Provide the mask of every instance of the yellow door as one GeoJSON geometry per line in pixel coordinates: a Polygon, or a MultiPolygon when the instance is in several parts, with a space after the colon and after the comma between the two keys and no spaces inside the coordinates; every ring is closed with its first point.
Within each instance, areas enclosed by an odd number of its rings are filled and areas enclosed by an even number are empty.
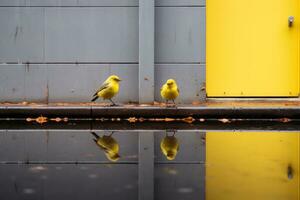
{"type": "Polygon", "coordinates": [[[272,133],[262,132],[245,132],[241,133],[235,132],[229,133],[207,133],[206,140],[206,199],[209,200],[300,200],[299,192],[300,188],[299,181],[299,139],[300,133],[290,133],[276,132],[272,133]]]}
{"type": "Polygon", "coordinates": [[[288,96],[298,96],[299,92],[299,29],[300,25],[299,8],[299,0],[207,0],[207,95],[210,97],[235,97],[288,96]]]}

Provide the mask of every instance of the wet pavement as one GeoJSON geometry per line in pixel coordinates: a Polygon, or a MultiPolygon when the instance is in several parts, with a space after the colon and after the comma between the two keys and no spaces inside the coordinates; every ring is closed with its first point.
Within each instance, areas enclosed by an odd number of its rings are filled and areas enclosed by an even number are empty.
{"type": "Polygon", "coordinates": [[[186,123],[142,123],[89,121],[89,120],[61,122],[51,122],[43,124],[21,120],[17,121],[0,120],[0,200],[29,199],[79,199],[146,199],[223,200],[255,199],[260,200],[299,200],[300,129],[297,122],[265,121],[232,122],[215,120],[210,122],[186,123]]]}

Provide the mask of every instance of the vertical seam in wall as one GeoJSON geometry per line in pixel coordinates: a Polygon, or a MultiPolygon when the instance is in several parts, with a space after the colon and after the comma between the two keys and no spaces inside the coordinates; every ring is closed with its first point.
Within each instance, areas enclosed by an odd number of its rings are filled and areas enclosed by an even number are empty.
{"type": "Polygon", "coordinates": [[[43,61],[46,62],[45,54],[46,44],[46,9],[44,6],[43,11],[43,22],[44,20],[43,25],[43,61]]]}
{"type": "MultiPolygon", "coordinates": [[[[43,62],[46,62],[46,51],[45,53],[46,49],[46,9],[44,6],[43,11],[43,62]]],[[[45,94],[46,96],[45,101],[46,99],[46,104],[49,104],[49,75],[48,66],[49,68],[48,64],[45,64],[46,78],[47,79],[46,82],[46,94],[45,94]]]]}
{"type": "MultiPolygon", "coordinates": [[[[22,72],[24,73],[23,76],[23,82],[24,80],[23,85],[24,90],[23,93],[24,91],[23,96],[21,99],[23,99],[23,101],[27,101],[27,91],[26,93],[27,89],[26,86],[27,88],[26,80],[27,66],[28,64],[23,65],[22,63],[21,65],[18,65],[22,68],[23,68],[24,71],[22,72]]],[[[28,101],[30,100],[29,98],[28,101]]]]}
{"type": "Polygon", "coordinates": [[[49,104],[49,80],[47,75],[47,79],[46,92],[46,103],[49,104]]]}

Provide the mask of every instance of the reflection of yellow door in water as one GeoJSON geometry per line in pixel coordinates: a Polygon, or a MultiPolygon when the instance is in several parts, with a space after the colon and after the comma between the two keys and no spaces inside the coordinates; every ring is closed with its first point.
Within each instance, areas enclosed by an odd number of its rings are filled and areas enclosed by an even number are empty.
{"type": "Polygon", "coordinates": [[[209,97],[260,96],[298,96],[299,92],[299,29],[300,25],[299,4],[300,0],[207,0],[207,94],[209,97]],[[288,23],[290,16],[293,22],[288,23]]]}
{"type": "Polygon", "coordinates": [[[299,200],[299,143],[300,133],[268,133],[264,132],[260,133],[207,133],[206,140],[206,199],[209,200],[299,200]]]}

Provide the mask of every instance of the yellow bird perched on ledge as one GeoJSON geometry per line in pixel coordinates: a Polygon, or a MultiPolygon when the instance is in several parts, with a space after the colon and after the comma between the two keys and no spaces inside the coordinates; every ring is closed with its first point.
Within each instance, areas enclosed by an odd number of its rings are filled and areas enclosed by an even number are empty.
{"type": "Polygon", "coordinates": [[[93,102],[97,100],[100,97],[104,98],[102,99],[107,99],[111,101],[111,106],[115,106],[116,105],[112,100],[112,99],[119,91],[119,83],[121,80],[118,76],[114,75],[110,76],[109,76],[95,93],[94,92],[93,98],[91,101],[93,102]]]}
{"type": "Polygon", "coordinates": [[[175,80],[173,79],[168,79],[166,83],[162,86],[161,91],[161,97],[166,100],[166,105],[167,105],[169,100],[172,100],[175,106],[176,104],[174,100],[179,96],[179,89],[177,85],[175,80]]]}

